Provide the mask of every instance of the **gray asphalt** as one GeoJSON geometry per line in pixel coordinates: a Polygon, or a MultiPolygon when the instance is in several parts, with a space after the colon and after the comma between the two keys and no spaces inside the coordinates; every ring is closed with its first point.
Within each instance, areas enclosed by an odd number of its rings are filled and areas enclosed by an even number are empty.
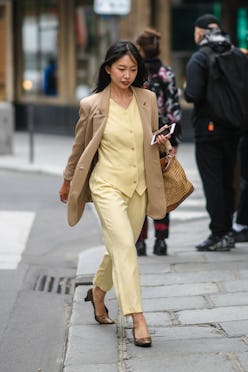
{"type": "MultiPolygon", "coordinates": [[[[130,319],[122,317],[119,311],[114,292],[108,293],[106,304],[112,318],[116,321],[115,325],[102,326],[95,322],[91,304],[83,300],[104,250],[103,246],[90,248],[79,255],[78,260],[75,290],[67,340],[63,372],[89,372],[93,371],[110,372],[114,371],[125,372],[129,371],[140,372],[162,371],[171,372],[243,372],[248,371],[248,243],[239,243],[231,252],[197,252],[193,246],[207,237],[209,220],[205,208],[205,203],[201,185],[194,158],[194,145],[190,143],[181,143],[178,156],[195,188],[194,193],[175,211],[171,212],[171,224],[168,242],[168,256],[164,257],[153,255],[153,223],[149,219],[148,256],[139,258],[142,286],[144,310],[153,340],[153,347],[146,349],[137,347],[133,344],[130,319]]],[[[31,159],[28,133],[17,133],[13,137],[13,154],[0,156],[0,168],[31,172],[43,172],[61,176],[74,138],[60,136],[35,134],[34,142],[33,163],[31,159]]],[[[0,232],[4,240],[4,232],[0,232]]]]}

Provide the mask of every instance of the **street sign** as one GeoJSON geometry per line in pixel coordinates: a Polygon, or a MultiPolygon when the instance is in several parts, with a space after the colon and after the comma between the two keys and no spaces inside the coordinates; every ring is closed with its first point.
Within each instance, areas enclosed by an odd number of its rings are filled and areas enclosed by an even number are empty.
{"type": "Polygon", "coordinates": [[[94,0],[94,12],[100,15],[117,15],[122,16],[127,15],[130,11],[130,0],[94,0]]]}

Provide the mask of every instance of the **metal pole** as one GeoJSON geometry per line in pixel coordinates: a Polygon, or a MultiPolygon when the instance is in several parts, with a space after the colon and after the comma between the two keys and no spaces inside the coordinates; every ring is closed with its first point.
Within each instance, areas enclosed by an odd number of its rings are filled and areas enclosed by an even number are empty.
{"type": "Polygon", "coordinates": [[[32,103],[28,104],[28,119],[27,121],[28,125],[29,141],[29,159],[30,163],[33,163],[34,161],[34,108],[32,103]]]}
{"type": "Polygon", "coordinates": [[[112,16],[110,16],[110,24],[109,22],[110,28],[110,33],[111,43],[112,43],[116,42],[119,38],[119,17],[114,15],[112,16]]]}

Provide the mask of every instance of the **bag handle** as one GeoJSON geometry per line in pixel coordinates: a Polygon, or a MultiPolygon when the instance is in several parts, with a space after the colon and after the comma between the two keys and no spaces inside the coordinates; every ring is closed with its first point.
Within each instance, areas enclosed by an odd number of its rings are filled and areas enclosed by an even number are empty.
{"type": "Polygon", "coordinates": [[[162,172],[166,172],[165,171],[168,167],[171,161],[171,159],[176,155],[173,153],[169,153],[164,156],[165,157],[160,158],[160,160],[161,168],[162,172]]]}

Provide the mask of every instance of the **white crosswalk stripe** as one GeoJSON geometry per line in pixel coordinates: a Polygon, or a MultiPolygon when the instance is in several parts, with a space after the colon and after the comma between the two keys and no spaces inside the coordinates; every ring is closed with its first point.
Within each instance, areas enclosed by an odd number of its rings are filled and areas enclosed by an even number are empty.
{"type": "Polygon", "coordinates": [[[6,269],[11,270],[16,269],[21,259],[21,254],[25,248],[26,244],[35,216],[35,212],[25,211],[0,211],[0,232],[1,236],[0,255],[0,270],[6,269]]]}
{"type": "Polygon", "coordinates": [[[206,218],[208,217],[207,212],[203,210],[204,211],[185,210],[181,209],[180,211],[179,209],[174,211],[171,214],[171,221],[177,221],[175,220],[182,221],[186,221],[204,218],[206,218]]]}
{"type": "Polygon", "coordinates": [[[207,218],[208,216],[205,205],[206,204],[205,199],[201,190],[195,190],[192,195],[181,204],[178,208],[171,212],[171,220],[186,221],[204,218],[207,218]]]}

